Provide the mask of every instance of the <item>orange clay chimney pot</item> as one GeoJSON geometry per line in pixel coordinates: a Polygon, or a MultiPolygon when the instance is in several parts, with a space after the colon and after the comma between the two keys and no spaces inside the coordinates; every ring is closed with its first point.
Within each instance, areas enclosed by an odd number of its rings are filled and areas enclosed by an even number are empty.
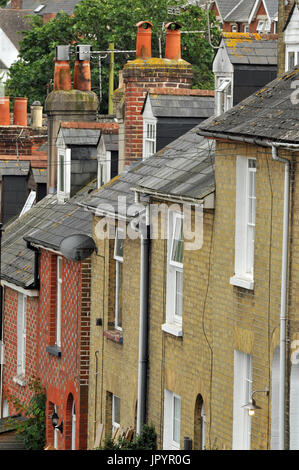
{"type": "Polygon", "coordinates": [[[136,24],[136,25],[138,29],[137,31],[136,50],[136,58],[147,59],[151,58],[151,30],[153,26],[151,22],[145,21],[141,21],[136,24]]]}
{"type": "Polygon", "coordinates": [[[91,76],[90,63],[88,60],[84,61],[75,60],[74,71],[74,89],[80,90],[83,91],[91,91],[91,76]]]}
{"type": "Polygon", "coordinates": [[[14,109],[13,124],[16,125],[23,126],[27,126],[27,104],[28,98],[21,97],[17,97],[14,101],[14,109]]]}
{"type": "Polygon", "coordinates": [[[180,31],[181,25],[175,22],[170,22],[165,25],[166,31],[166,39],[165,58],[174,60],[178,60],[181,59],[181,33],[180,31]]]}
{"type": "Polygon", "coordinates": [[[9,97],[0,97],[0,125],[10,126],[10,110],[9,97]]]}
{"type": "Polygon", "coordinates": [[[71,79],[70,66],[69,61],[60,61],[56,60],[55,62],[54,77],[54,89],[55,91],[59,90],[63,90],[67,91],[71,90],[71,79]]]}

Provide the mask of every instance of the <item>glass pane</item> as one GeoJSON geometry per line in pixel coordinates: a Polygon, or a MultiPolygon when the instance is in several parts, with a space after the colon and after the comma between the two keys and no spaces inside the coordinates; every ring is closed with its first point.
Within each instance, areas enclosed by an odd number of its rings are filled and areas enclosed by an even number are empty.
{"type": "Polygon", "coordinates": [[[64,184],[65,178],[65,159],[63,154],[60,154],[59,158],[60,172],[60,185],[59,190],[62,192],[66,191],[65,190],[64,184]]]}
{"type": "Polygon", "coordinates": [[[182,316],[183,304],[183,272],[179,271],[176,271],[176,295],[175,310],[175,314],[178,316],[182,316]]]}
{"type": "Polygon", "coordinates": [[[120,398],[116,396],[113,396],[113,420],[114,424],[120,424],[120,398]]]}
{"type": "Polygon", "coordinates": [[[118,303],[116,307],[116,326],[120,328],[122,328],[122,306],[123,286],[123,265],[122,263],[117,261],[117,274],[118,278],[117,280],[117,284],[118,294],[117,292],[118,303]]]}
{"type": "Polygon", "coordinates": [[[175,222],[175,226],[173,238],[172,250],[171,257],[171,261],[179,263],[183,263],[184,240],[183,237],[183,222],[182,218],[178,217],[176,217],[175,222]]]}
{"type": "Polygon", "coordinates": [[[288,68],[289,70],[293,68],[294,68],[295,62],[295,53],[293,52],[289,52],[288,55],[288,68]]]}
{"type": "Polygon", "coordinates": [[[181,406],[181,402],[180,398],[176,397],[174,397],[174,401],[173,418],[173,440],[178,443],[180,442],[180,419],[181,409],[180,411],[181,406]]]}
{"type": "Polygon", "coordinates": [[[117,229],[115,243],[115,256],[122,258],[123,258],[124,247],[124,243],[123,232],[122,230],[117,229]]]}

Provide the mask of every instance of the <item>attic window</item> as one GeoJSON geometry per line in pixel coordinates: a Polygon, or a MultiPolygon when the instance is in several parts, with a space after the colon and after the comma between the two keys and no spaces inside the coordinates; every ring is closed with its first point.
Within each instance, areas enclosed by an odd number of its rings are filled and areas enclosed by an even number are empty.
{"type": "Polygon", "coordinates": [[[60,148],[58,151],[57,174],[57,191],[58,201],[63,202],[70,197],[70,190],[71,168],[71,149],[64,149],[60,148]]]}
{"type": "Polygon", "coordinates": [[[228,110],[232,107],[232,82],[230,78],[224,77],[219,77],[217,81],[216,96],[216,115],[220,115],[228,110]]]}
{"type": "Polygon", "coordinates": [[[143,159],[144,159],[148,158],[156,153],[156,120],[152,119],[144,119],[143,134],[143,159]]]}

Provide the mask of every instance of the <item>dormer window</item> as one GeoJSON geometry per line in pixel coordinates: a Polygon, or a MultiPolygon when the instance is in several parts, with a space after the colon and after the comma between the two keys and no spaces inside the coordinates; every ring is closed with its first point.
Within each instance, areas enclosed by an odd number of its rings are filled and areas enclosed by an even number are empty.
{"type": "Polygon", "coordinates": [[[216,98],[216,115],[219,115],[227,111],[232,108],[232,82],[231,78],[225,77],[220,77],[217,79],[216,98]]]}
{"type": "Polygon", "coordinates": [[[148,158],[156,153],[156,120],[152,119],[144,119],[143,136],[143,159],[144,159],[148,158]]]}
{"type": "Polygon", "coordinates": [[[299,42],[298,33],[299,13],[299,9],[296,5],[293,10],[287,26],[284,33],[284,40],[286,49],[285,52],[285,71],[292,70],[294,67],[299,66],[299,42]]]}
{"type": "Polygon", "coordinates": [[[70,197],[70,185],[71,163],[71,149],[58,148],[57,177],[57,193],[58,201],[63,202],[70,197]]]}

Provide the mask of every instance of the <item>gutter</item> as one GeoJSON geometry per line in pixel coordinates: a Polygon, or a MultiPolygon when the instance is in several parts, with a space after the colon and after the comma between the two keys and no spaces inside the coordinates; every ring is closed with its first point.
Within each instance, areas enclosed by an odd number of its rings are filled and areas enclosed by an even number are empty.
{"type": "Polygon", "coordinates": [[[31,283],[30,289],[35,290],[39,290],[40,288],[39,269],[39,256],[40,252],[39,248],[36,247],[31,244],[31,242],[27,241],[27,248],[32,251],[34,252],[34,281],[32,285],[31,283]]]}

